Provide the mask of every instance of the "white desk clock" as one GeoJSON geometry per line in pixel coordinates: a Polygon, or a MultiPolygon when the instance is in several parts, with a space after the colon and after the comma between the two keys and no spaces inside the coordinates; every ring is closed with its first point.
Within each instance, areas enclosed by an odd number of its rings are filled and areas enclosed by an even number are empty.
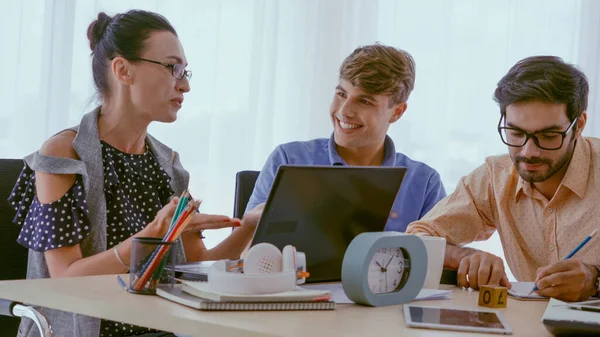
{"type": "Polygon", "coordinates": [[[354,238],[346,250],[342,265],[342,286],[348,298],[359,304],[374,306],[379,306],[408,303],[414,299],[422,289],[425,280],[427,269],[427,254],[425,246],[419,237],[396,232],[369,232],[360,234],[354,238]]]}

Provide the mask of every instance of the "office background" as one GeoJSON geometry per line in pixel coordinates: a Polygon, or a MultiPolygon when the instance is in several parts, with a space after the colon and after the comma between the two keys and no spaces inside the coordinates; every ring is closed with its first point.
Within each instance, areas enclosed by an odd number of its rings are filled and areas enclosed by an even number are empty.
{"type": "MultiPolygon", "coordinates": [[[[417,64],[416,87],[409,100],[407,113],[389,130],[398,150],[437,169],[440,173],[448,193],[453,191],[459,178],[480,165],[486,156],[507,152],[495,129],[500,113],[492,98],[496,83],[516,61],[530,55],[553,54],[578,65],[587,74],[591,87],[586,135],[600,136],[600,119],[597,115],[600,103],[600,24],[596,19],[600,11],[600,1],[586,0],[412,0],[174,0],[168,1],[114,0],[0,0],[1,63],[0,90],[0,158],[20,158],[37,149],[46,138],[66,127],[77,124],[82,115],[95,106],[90,53],[85,29],[101,10],[111,15],[134,8],[156,11],[166,16],[177,29],[193,74],[189,92],[175,124],[152,124],[149,132],[181,153],[183,165],[192,173],[191,190],[195,196],[204,198],[201,211],[231,215],[233,206],[234,176],[238,170],[260,169],[269,153],[279,143],[329,136],[332,130],[328,111],[342,60],[357,46],[378,41],[404,49],[412,54],[417,64]]],[[[212,247],[228,234],[228,229],[206,233],[207,246],[212,247]]],[[[490,243],[473,245],[502,256],[499,240],[495,235],[490,243]]]]}

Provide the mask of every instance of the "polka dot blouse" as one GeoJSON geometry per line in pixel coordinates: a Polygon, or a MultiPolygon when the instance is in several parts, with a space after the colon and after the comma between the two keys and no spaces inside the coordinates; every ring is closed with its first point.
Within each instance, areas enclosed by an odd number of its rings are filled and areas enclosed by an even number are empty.
{"type": "MultiPolygon", "coordinates": [[[[173,192],[170,186],[170,178],[147,148],[144,154],[130,154],[124,153],[101,141],[104,172],[104,191],[107,209],[107,250],[127,239],[145,227],[168,201],[173,192]]],[[[79,244],[89,236],[91,229],[82,177],[78,175],[73,185],[62,197],[51,203],[40,203],[35,193],[35,172],[25,165],[8,200],[17,212],[14,222],[23,227],[17,240],[21,245],[39,252],[44,252],[52,249],[79,244]]],[[[142,335],[153,330],[110,321],[102,320],[100,337],[142,335]]]]}

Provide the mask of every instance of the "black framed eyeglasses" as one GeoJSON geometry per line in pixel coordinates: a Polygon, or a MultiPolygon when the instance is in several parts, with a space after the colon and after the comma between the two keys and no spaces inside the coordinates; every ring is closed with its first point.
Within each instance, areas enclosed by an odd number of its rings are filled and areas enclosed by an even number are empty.
{"type": "Polygon", "coordinates": [[[532,133],[528,133],[518,128],[500,126],[505,116],[503,113],[498,124],[498,131],[503,142],[507,145],[513,147],[523,147],[531,137],[534,142],[540,149],[549,150],[557,150],[561,148],[567,134],[572,130],[578,119],[578,117],[573,120],[573,121],[566,130],[562,132],[558,131],[540,131],[532,133]]]}
{"type": "Polygon", "coordinates": [[[190,70],[186,70],[185,67],[181,64],[177,63],[173,64],[151,60],[143,58],[137,58],[133,60],[132,61],[136,60],[148,62],[156,64],[161,65],[167,68],[171,68],[172,74],[176,79],[181,79],[185,76],[188,81],[190,81],[192,76],[192,71],[190,70]]]}

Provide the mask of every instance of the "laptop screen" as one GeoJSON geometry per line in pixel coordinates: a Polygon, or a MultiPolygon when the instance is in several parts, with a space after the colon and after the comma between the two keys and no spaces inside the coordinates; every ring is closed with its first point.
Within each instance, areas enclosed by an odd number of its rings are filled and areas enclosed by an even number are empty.
{"type": "Polygon", "coordinates": [[[342,166],[298,166],[284,165],[279,168],[262,216],[258,225],[252,241],[252,245],[264,242],[272,243],[280,249],[289,244],[294,245],[297,250],[306,254],[307,270],[310,274],[306,282],[340,281],[341,277],[341,267],[346,248],[355,236],[364,232],[382,231],[386,224],[392,207],[406,171],[404,167],[364,167],[342,166]]]}

